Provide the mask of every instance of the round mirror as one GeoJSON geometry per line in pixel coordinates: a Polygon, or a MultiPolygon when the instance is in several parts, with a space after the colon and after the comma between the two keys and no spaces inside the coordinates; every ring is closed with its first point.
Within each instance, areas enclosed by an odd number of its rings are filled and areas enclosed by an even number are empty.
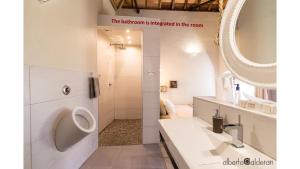
{"type": "Polygon", "coordinates": [[[261,64],[267,64],[276,63],[276,3],[272,0],[246,0],[240,12],[237,20],[236,33],[235,32],[236,37],[237,45],[242,55],[247,59],[253,62],[261,64]]]}
{"type": "Polygon", "coordinates": [[[233,74],[243,81],[258,87],[272,88],[276,88],[276,1],[272,0],[228,0],[226,7],[223,14],[220,30],[220,51],[227,67],[233,74]]]}

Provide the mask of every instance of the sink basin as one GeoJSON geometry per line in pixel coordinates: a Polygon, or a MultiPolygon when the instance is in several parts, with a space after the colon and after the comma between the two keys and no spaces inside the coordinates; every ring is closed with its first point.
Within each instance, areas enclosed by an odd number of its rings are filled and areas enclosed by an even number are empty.
{"type": "Polygon", "coordinates": [[[213,168],[217,169],[222,168],[234,168],[249,169],[247,168],[256,169],[276,168],[276,161],[260,152],[245,144],[245,148],[235,148],[231,143],[231,136],[225,133],[219,134],[213,133],[210,125],[198,118],[194,117],[195,118],[181,119],[174,119],[160,120],[160,131],[166,142],[167,146],[180,169],[208,169],[213,168]],[[249,161],[251,165],[246,165],[249,161]],[[261,162],[258,164],[258,160],[261,162]]]}

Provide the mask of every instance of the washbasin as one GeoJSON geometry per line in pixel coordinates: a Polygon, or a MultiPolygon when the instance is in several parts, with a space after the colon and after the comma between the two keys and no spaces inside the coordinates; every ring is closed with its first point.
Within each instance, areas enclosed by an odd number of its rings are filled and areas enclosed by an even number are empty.
{"type": "Polygon", "coordinates": [[[211,157],[216,157],[222,159],[222,165],[225,166],[227,165],[228,167],[232,168],[234,163],[236,163],[239,165],[235,165],[234,168],[239,168],[243,169],[254,168],[258,169],[261,168],[263,169],[268,168],[274,168],[275,164],[275,160],[273,160],[263,154],[258,152],[244,143],[245,147],[241,148],[237,148],[232,145],[231,140],[231,136],[227,134],[221,134],[223,135],[213,133],[212,131],[212,127],[204,127],[206,128],[202,128],[202,132],[206,134],[206,136],[211,144],[212,144],[214,148],[209,150],[206,154],[211,157]],[[255,159],[257,164],[257,163],[259,159],[260,163],[265,163],[265,165],[259,165],[254,165],[255,163],[255,159]]]}
{"type": "Polygon", "coordinates": [[[276,161],[272,159],[264,154],[245,144],[243,148],[237,148],[232,145],[231,142],[232,139],[230,135],[226,133],[219,134],[213,133],[210,125],[200,119],[196,118],[192,118],[190,119],[184,119],[160,120],[160,130],[163,136],[167,138],[171,144],[175,147],[175,150],[170,154],[174,154],[178,153],[177,158],[180,157],[184,162],[186,167],[182,167],[180,168],[195,169],[228,168],[255,169],[260,169],[276,168],[276,161]],[[258,162],[260,162],[258,166],[258,162]]]}

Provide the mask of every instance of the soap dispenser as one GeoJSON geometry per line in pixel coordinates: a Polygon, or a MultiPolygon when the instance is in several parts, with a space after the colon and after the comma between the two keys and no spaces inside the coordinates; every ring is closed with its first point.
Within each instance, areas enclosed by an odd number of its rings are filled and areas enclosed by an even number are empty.
{"type": "Polygon", "coordinates": [[[223,131],[223,118],[221,117],[218,109],[216,109],[216,112],[212,119],[213,121],[213,132],[218,133],[222,133],[223,131]]]}
{"type": "Polygon", "coordinates": [[[234,100],[234,104],[237,105],[239,104],[240,100],[240,84],[233,84],[237,87],[235,89],[234,100]]]}

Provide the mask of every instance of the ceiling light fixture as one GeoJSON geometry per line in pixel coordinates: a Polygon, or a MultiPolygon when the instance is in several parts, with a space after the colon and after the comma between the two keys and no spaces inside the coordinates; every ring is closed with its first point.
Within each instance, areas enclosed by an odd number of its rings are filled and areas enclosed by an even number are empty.
{"type": "Polygon", "coordinates": [[[127,28],[126,33],[130,33],[130,30],[128,29],[127,28]]]}
{"type": "Polygon", "coordinates": [[[47,2],[48,1],[50,0],[37,0],[43,3],[47,2]]]}

